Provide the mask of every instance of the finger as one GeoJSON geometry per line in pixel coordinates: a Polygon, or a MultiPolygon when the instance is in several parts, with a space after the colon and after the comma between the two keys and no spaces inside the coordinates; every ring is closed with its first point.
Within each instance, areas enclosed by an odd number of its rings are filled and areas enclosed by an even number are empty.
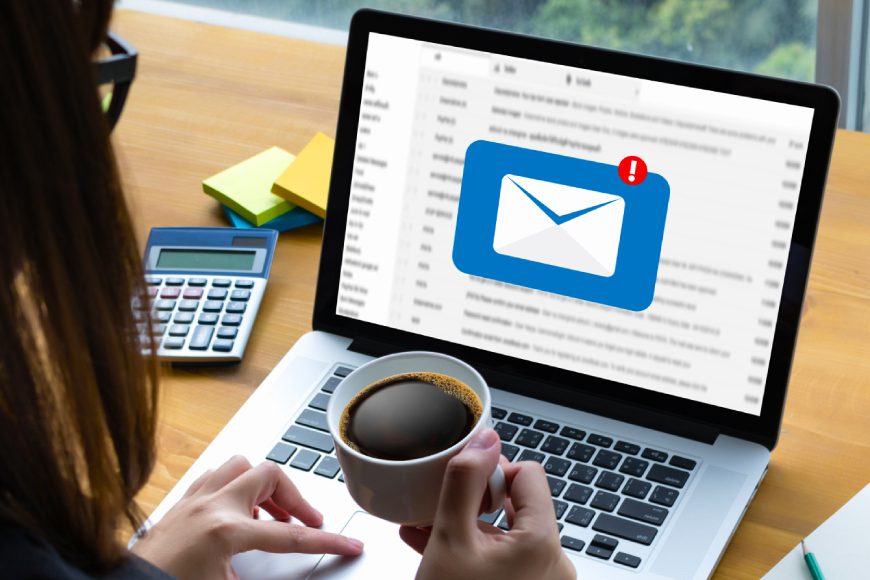
{"type": "Polygon", "coordinates": [[[202,485],[201,491],[205,493],[213,493],[223,488],[243,474],[251,469],[251,464],[246,458],[240,455],[236,455],[228,460],[216,470],[212,474],[202,485]]]}
{"type": "Polygon", "coordinates": [[[347,556],[356,556],[362,552],[363,546],[361,541],[336,534],[285,522],[246,520],[237,533],[239,537],[235,544],[238,548],[238,553],[254,549],[275,553],[333,554],[347,556]]]}
{"type": "Polygon", "coordinates": [[[186,498],[191,496],[195,494],[202,486],[209,477],[214,473],[214,469],[209,469],[197,478],[189,487],[185,493],[183,497],[186,498]]]}
{"type": "Polygon", "coordinates": [[[270,499],[266,499],[261,505],[263,509],[267,512],[275,519],[279,521],[289,521],[290,515],[287,511],[283,509],[276,504],[270,499]]]}
{"type": "Polygon", "coordinates": [[[467,537],[477,530],[476,522],[490,475],[497,465],[500,452],[500,438],[492,429],[486,429],[475,435],[462,451],[450,460],[445,473],[435,519],[434,527],[454,535],[467,537]]]}
{"type": "Polygon", "coordinates": [[[409,526],[401,526],[399,529],[400,538],[410,547],[422,555],[427,545],[431,533],[431,529],[425,529],[409,526]]]}
{"type": "Polygon", "coordinates": [[[507,518],[509,528],[512,528],[514,521],[516,517],[516,512],[510,499],[506,499],[504,506],[505,511],[505,515],[507,518]]]}
{"type": "Polygon", "coordinates": [[[282,509],[289,516],[294,516],[308,526],[319,527],[322,523],[322,514],[311,506],[303,497],[284,472],[274,462],[266,461],[240,476],[227,487],[227,491],[241,503],[245,511],[254,505],[264,504],[267,500],[271,500],[276,507],[282,509]]]}
{"type": "Polygon", "coordinates": [[[253,519],[258,519],[259,517],[260,509],[258,506],[254,506],[254,508],[252,510],[252,515],[253,519]]]}
{"type": "Polygon", "coordinates": [[[555,515],[548,483],[542,466],[536,462],[521,462],[514,465],[508,481],[508,486],[511,504],[514,514],[511,530],[530,530],[551,529],[555,529],[555,515]]]}

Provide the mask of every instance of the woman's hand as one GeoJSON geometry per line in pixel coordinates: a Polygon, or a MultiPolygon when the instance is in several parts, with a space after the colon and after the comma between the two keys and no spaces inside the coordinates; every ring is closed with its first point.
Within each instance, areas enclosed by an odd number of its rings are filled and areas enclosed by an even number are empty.
{"type": "Polygon", "coordinates": [[[437,514],[431,530],[407,527],[400,528],[400,535],[405,542],[424,556],[417,574],[417,580],[452,578],[472,578],[476,580],[500,580],[542,578],[558,580],[575,578],[575,569],[561,549],[550,491],[542,468],[537,462],[501,463],[506,477],[508,496],[505,506],[511,526],[508,533],[478,520],[489,476],[500,461],[500,441],[495,431],[487,430],[477,435],[462,451],[449,462],[442,487],[437,514]]]}
{"type": "Polygon", "coordinates": [[[273,462],[267,461],[254,468],[244,457],[235,456],[215,471],[206,473],[194,482],[179,502],[134,545],[133,552],[181,580],[237,578],[230,562],[232,555],[254,549],[278,553],[325,553],[352,556],[362,553],[362,542],[316,529],[322,524],[322,515],[306,501],[283,471],[273,462]],[[278,521],[261,521],[255,518],[260,508],[264,509],[278,521]],[[291,516],[300,520],[305,526],[289,523],[291,516]]]}

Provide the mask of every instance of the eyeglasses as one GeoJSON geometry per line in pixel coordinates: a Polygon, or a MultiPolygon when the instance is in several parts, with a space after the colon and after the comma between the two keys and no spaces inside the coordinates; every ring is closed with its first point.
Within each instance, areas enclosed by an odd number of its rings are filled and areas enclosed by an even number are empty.
{"type": "Polygon", "coordinates": [[[109,32],[106,44],[111,53],[108,57],[101,59],[95,63],[97,80],[99,85],[113,85],[104,102],[104,107],[110,130],[117,124],[124,106],[131,84],[135,76],[138,53],[135,48],[119,36],[109,32]]]}

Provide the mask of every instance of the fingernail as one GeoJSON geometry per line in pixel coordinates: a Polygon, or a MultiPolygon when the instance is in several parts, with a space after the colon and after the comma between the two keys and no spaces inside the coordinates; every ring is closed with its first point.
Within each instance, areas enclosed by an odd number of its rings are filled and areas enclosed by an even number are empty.
{"type": "Polygon", "coordinates": [[[473,437],[468,444],[467,447],[471,449],[489,449],[498,442],[498,434],[492,429],[485,429],[473,437]]]}
{"type": "Polygon", "coordinates": [[[356,539],[352,538],[347,538],[347,541],[351,548],[358,551],[362,551],[364,544],[360,541],[356,539]]]}

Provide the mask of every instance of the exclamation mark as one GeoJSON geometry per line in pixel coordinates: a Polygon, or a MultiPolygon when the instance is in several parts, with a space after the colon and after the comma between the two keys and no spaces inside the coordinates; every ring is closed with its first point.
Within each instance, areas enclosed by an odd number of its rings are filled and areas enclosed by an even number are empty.
{"type": "Polygon", "coordinates": [[[633,159],[632,159],[630,163],[630,168],[628,178],[629,182],[633,182],[636,180],[636,176],[637,160],[633,159]]]}

